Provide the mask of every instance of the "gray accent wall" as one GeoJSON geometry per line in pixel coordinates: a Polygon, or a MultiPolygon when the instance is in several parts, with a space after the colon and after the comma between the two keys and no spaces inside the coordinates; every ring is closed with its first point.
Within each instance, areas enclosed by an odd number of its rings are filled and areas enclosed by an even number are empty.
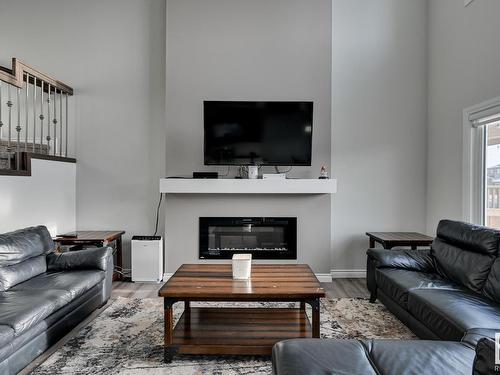
{"type": "Polygon", "coordinates": [[[297,217],[297,241],[298,257],[297,261],[278,261],[278,263],[308,263],[316,273],[330,273],[330,212],[328,208],[330,204],[330,197],[326,195],[299,196],[291,195],[226,195],[212,194],[206,195],[176,194],[168,198],[166,204],[166,273],[172,273],[183,263],[216,263],[225,262],[220,260],[206,260],[198,261],[198,233],[199,217],[223,217],[228,216],[247,217],[297,217]]]}
{"type": "MultiPolygon", "coordinates": [[[[215,170],[225,174],[226,167],[203,167],[203,136],[202,105],[204,100],[310,100],[314,102],[313,141],[312,167],[295,167],[290,174],[294,177],[317,178],[321,165],[329,167],[331,156],[331,0],[249,0],[167,0],[166,124],[167,128],[166,168],[168,176],[189,175],[194,171],[215,170]]],[[[309,263],[316,272],[330,272],[330,196],[296,197],[270,196],[238,196],[234,197],[208,195],[204,196],[177,196],[166,199],[166,272],[173,272],[181,263],[198,261],[198,216],[298,216],[298,253],[300,262],[309,263]]],[[[275,172],[270,168],[263,168],[263,172],[275,172]]]]}

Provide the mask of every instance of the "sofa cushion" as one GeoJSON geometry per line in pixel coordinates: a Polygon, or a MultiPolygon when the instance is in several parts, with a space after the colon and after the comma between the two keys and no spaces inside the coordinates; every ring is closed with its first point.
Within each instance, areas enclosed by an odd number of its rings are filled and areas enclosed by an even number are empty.
{"type": "Polygon", "coordinates": [[[33,277],[46,272],[47,267],[46,256],[44,255],[39,256],[28,259],[20,263],[0,268],[0,291],[5,291],[18,284],[33,277]]]}
{"type": "Polygon", "coordinates": [[[493,264],[483,289],[482,294],[491,299],[499,303],[500,303],[500,258],[497,258],[493,264]]]}
{"type": "Polygon", "coordinates": [[[476,354],[473,365],[473,375],[487,375],[494,374],[498,373],[498,366],[495,362],[495,350],[499,350],[495,346],[495,341],[489,338],[482,338],[478,343],[475,350],[476,354]]]}
{"type": "Polygon", "coordinates": [[[60,253],[51,253],[47,255],[47,265],[49,271],[80,270],[89,269],[107,271],[109,261],[112,256],[112,247],[103,247],[101,248],[96,248],[60,253]]]}
{"type": "Polygon", "coordinates": [[[3,234],[0,234],[0,267],[3,267],[19,263],[27,259],[47,253],[54,248],[54,244],[46,227],[42,226],[37,226],[3,234]]]}
{"type": "Polygon", "coordinates": [[[14,338],[14,331],[10,326],[4,325],[0,325],[0,348],[2,348],[6,345],[10,343],[14,338]]]}
{"type": "Polygon", "coordinates": [[[35,290],[11,290],[0,293],[0,325],[8,325],[14,330],[15,336],[18,336],[71,301],[71,293],[64,290],[44,290],[39,289],[35,290]]]}
{"type": "Polygon", "coordinates": [[[423,373],[432,374],[470,375],[472,371],[472,365],[475,354],[474,350],[470,347],[457,342],[447,342],[410,340],[406,341],[396,340],[372,340],[368,341],[320,339],[294,339],[280,342],[273,347],[273,371],[275,375],[317,375],[336,374],[363,375],[367,374],[404,375],[423,373]]]}
{"type": "Polygon", "coordinates": [[[378,286],[386,295],[390,297],[404,309],[408,309],[408,294],[411,289],[432,288],[436,288],[456,290],[462,290],[462,287],[443,278],[435,273],[429,273],[410,271],[399,269],[383,268],[385,269],[377,269],[375,275],[376,281],[378,286]]]}
{"type": "Polygon", "coordinates": [[[459,341],[468,330],[475,328],[485,328],[500,329],[500,306],[481,295],[466,291],[439,289],[414,289],[409,292],[408,301],[408,310],[413,316],[442,339],[459,341]]]}
{"type": "Polygon", "coordinates": [[[359,374],[374,375],[379,374],[373,368],[367,356],[365,348],[361,342],[354,340],[332,340],[310,339],[293,339],[279,342],[274,345],[272,353],[273,371],[275,375],[300,375],[304,374],[313,375],[336,374],[359,374]]]}
{"type": "Polygon", "coordinates": [[[493,339],[495,338],[495,335],[498,331],[498,329],[478,328],[472,328],[474,329],[469,329],[462,339],[461,342],[468,344],[473,347],[476,347],[478,341],[484,338],[488,338],[493,339]]]}
{"type": "Polygon", "coordinates": [[[61,290],[69,292],[71,296],[71,300],[76,298],[92,288],[105,278],[105,272],[97,270],[77,270],[73,271],[69,271],[51,272],[43,274],[17,285],[14,288],[10,289],[14,291],[21,290],[29,291],[40,290],[61,290]]]}
{"type": "Polygon", "coordinates": [[[432,253],[436,261],[436,267],[439,274],[444,277],[462,285],[476,292],[481,292],[490,272],[491,267],[495,259],[495,255],[488,254],[470,251],[467,249],[460,248],[444,241],[437,237],[431,245],[432,253]]]}
{"type": "Polygon", "coordinates": [[[447,220],[441,220],[438,225],[437,230],[437,237],[450,244],[467,250],[467,251],[494,256],[498,253],[500,241],[500,231],[490,228],[457,221],[447,220]]]}
{"type": "Polygon", "coordinates": [[[445,342],[426,340],[409,340],[405,341],[397,340],[373,340],[365,343],[367,344],[371,360],[375,367],[379,370],[379,374],[389,375],[422,374],[429,374],[442,375],[446,374],[461,375],[470,375],[472,371],[472,364],[475,354],[472,348],[457,342],[445,342]]]}

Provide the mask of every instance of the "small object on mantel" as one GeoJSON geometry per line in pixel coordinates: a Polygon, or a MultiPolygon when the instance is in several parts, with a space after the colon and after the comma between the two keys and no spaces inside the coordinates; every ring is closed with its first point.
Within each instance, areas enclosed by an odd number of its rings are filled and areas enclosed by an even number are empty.
{"type": "Polygon", "coordinates": [[[329,179],[328,173],[326,168],[323,164],[320,171],[320,174],[319,179],[329,179]]]}
{"type": "Polygon", "coordinates": [[[233,279],[238,280],[246,280],[250,278],[251,274],[251,268],[252,254],[234,254],[232,258],[232,269],[233,279]]]}

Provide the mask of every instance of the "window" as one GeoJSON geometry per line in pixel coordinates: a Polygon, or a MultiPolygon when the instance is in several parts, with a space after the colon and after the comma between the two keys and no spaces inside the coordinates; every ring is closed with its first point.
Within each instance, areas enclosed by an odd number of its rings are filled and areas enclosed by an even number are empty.
{"type": "Polygon", "coordinates": [[[464,219],[467,221],[500,229],[500,97],[489,102],[464,110],[464,117],[464,219]]]}
{"type": "Polygon", "coordinates": [[[500,229],[500,121],[486,125],[485,134],[484,177],[485,196],[484,203],[484,224],[488,226],[500,229]]]}

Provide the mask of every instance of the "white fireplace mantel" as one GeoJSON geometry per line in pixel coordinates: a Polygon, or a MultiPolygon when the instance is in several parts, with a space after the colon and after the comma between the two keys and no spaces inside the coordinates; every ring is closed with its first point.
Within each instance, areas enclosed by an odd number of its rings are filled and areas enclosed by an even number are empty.
{"type": "Polygon", "coordinates": [[[254,180],[244,179],[199,179],[165,178],[160,180],[160,193],[173,194],[334,194],[337,190],[337,179],[258,179],[254,180]]]}

